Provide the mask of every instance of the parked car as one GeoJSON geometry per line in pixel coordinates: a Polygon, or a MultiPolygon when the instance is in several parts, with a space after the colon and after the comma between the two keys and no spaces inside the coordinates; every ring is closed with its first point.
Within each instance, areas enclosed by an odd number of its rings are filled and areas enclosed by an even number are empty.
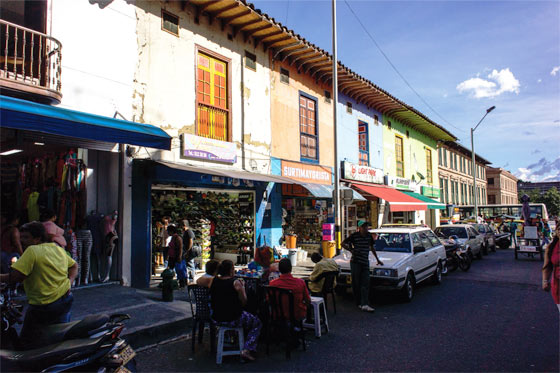
{"type": "MultiPolygon", "coordinates": [[[[446,266],[446,254],[444,246],[430,228],[415,226],[413,227],[392,227],[370,230],[370,232],[379,234],[375,244],[377,254],[384,265],[378,266],[373,254],[369,254],[371,286],[378,289],[401,291],[404,299],[408,301],[412,300],[416,285],[430,278],[436,285],[441,282],[443,270],[446,266]]],[[[351,277],[350,262],[352,254],[346,250],[342,250],[341,254],[334,258],[340,268],[340,274],[337,282],[339,290],[351,286],[351,277]]]]}
{"type": "Polygon", "coordinates": [[[482,237],[483,243],[482,250],[484,255],[488,255],[488,250],[495,252],[496,250],[496,239],[494,230],[486,223],[481,224],[473,224],[475,229],[482,237]]]}
{"type": "Polygon", "coordinates": [[[474,228],[471,224],[454,224],[452,225],[448,225],[438,226],[435,230],[435,234],[440,237],[447,238],[451,236],[457,236],[457,239],[461,245],[463,245],[468,254],[471,258],[475,256],[480,260],[482,257],[482,248],[483,239],[474,228]]]}

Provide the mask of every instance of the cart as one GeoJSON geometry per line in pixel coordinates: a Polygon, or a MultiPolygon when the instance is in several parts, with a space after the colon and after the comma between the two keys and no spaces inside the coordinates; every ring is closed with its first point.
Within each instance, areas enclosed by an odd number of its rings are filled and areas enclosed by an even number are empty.
{"type": "Polygon", "coordinates": [[[515,258],[517,261],[519,253],[526,254],[528,255],[528,257],[534,258],[536,254],[539,254],[542,262],[544,259],[544,255],[542,243],[538,235],[537,228],[536,226],[524,226],[523,229],[523,236],[519,238],[518,243],[515,248],[515,258]]]}

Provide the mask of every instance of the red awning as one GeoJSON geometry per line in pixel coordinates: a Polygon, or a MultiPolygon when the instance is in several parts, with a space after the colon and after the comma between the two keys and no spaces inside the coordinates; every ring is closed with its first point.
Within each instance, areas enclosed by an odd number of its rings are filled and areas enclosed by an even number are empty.
{"type": "Polygon", "coordinates": [[[388,202],[390,206],[390,210],[393,212],[400,211],[408,211],[427,210],[427,203],[399,191],[393,188],[385,186],[378,186],[352,183],[351,186],[359,190],[367,198],[375,197],[380,198],[388,202]]]}

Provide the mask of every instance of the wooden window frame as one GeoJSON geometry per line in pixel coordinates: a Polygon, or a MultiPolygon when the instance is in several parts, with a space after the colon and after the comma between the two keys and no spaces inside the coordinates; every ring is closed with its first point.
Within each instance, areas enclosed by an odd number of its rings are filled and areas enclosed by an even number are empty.
{"type": "Polygon", "coordinates": [[[300,147],[300,161],[307,163],[320,164],[320,156],[319,149],[320,151],[319,142],[319,116],[318,99],[302,91],[298,91],[298,123],[299,127],[300,147]],[[301,116],[299,111],[300,109],[300,100],[302,96],[307,99],[315,102],[315,135],[311,135],[306,133],[301,132],[301,116]],[[303,134],[309,137],[315,137],[316,147],[316,159],[302,156],[301,151],[301,138],[302,134],[303,134]]]}
{"type": "Polygon", "coordinates": [[[332,100],[332,95],[330,91],[328,90],[324,90],[324,102],[330,104],[332,100]]]}
{"type": "Polygon", "coordinates": [[[366,121],[358,120],[358,146],[359,154],[358,163],[359,165],[370,166],[370,162],[369,141],[369,125],[366,121]],[[360,132],[360,126],[363,126],[361,125],[365,126],[366,144],[366,149],[362,150],[360,146],[360,135],[365,132],[360,132]],[[366,164],[362,164],[361,154],[366,154],[367,158],[366,164]]]}
{"type": "Polygon", "coordinates": [[[257,58],[256,54],[250,52],[246,50],[245,49],[244,62],[244,66],[250,70],[257,72],[257,58]],[[255,61],[254,62],[255,67],[252,67],[247,64],[247,60],[255,61]],[[252,58],[247,58],[250,57],[254,57],[254,59],[252,58]]]}
{"type": "Polygon", "coordinates": [[[180,17],[164,9],[161,9],[161,29],[166,32],[177,37],[179,37],[179,36],[180,26],[179,28],[180,17]],[[177,19],[177,33],[175,33],[171,31],[164,28],[164,14],[175,18],[177,19]]]}
{"type": "Polygon", "coordinates": [[[346,112],[350,114],[352,114],[353,110],[353,106],[351,102],[347,101],[346,106],[346,112]]]}
{"type": "Polygon", "coordinates": [[[233,114],[232,105],[232,68],[231,59],[217,53],[201,46],[195,43],[194,58],[194,71],[195,81],[194,85],[195,97],[195,133],[198,137],[198,103],[199,105],[197,88],[198,76],[198,57],[199,53],[205,54],[220,61],[225,63],[227,72],[226,81],[227,88],[226,91],[228,96],[227,99],[227,108],[226,110],[228,114],[227,132],[227,138],[226,142],[232,142],[232,112],[233,114]]]}
{"type": "Polygon", "coordinates": [[[399,177],[405,177],[405,167],[404,148],[404,140],[402,136],[396,135],[395,136],[395,156],[396,176],[399,177]],[[401,147],[401,152],[400,157],[401,155],[402,169],[402,175],[399,175],[398,166],[398,160],[396,148],[397,143],[397,139],[401,140],[400,141],[401,147]]]}

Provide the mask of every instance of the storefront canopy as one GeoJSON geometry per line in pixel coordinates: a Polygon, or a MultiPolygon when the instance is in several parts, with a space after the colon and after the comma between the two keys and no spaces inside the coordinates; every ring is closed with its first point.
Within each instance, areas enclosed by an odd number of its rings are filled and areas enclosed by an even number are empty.
{"type": "MultiPolygon", "coordinates": [[[[319,198],[329,199],[333,197],[334,187],[329,185],[316,184],[312,183],[302,183],[301,185],[307,189],[314,197],[319,198]]],[[[353,190],[353,200],[360,200],[365,201],[366,199],[364,197],[354,190],[353,190]]],[[[341,189],[351,189],[346,187],[341,187],[341,189]]]]}
{"type": "Polygon", "coordinates": [[[430,209],[445,209],[446,205],[442,203],[435,201],[435,200],[417,193],[405,191],[403,192],[412,197],[422,201],[427,202],[427,207],[430,209]]]}
{"type": "Polygon", "coordinates": [[[379,186],[360,184],[352,183],[351,186],[359,190],[360,192],[365,193],[366,198],[370,196],[380,198],[388,202],[390,206],[390,210],[393,212],[404,211],[408,211],[427,210],[427,206],[426,202],[417,199],[409,195],[392,188],[385,186],[379,186]]]}
{"type": "Polygon", "coordinates": [[[1,96],[0,101],[0,122],[2,127],[39,132],[55,135],[94,140],[113,143],[120,143],[170,150],[171,144],[171,137],[164,131],[156,126],[138,123],[107,117],[56,107],[5,96],[1,96]]]}

